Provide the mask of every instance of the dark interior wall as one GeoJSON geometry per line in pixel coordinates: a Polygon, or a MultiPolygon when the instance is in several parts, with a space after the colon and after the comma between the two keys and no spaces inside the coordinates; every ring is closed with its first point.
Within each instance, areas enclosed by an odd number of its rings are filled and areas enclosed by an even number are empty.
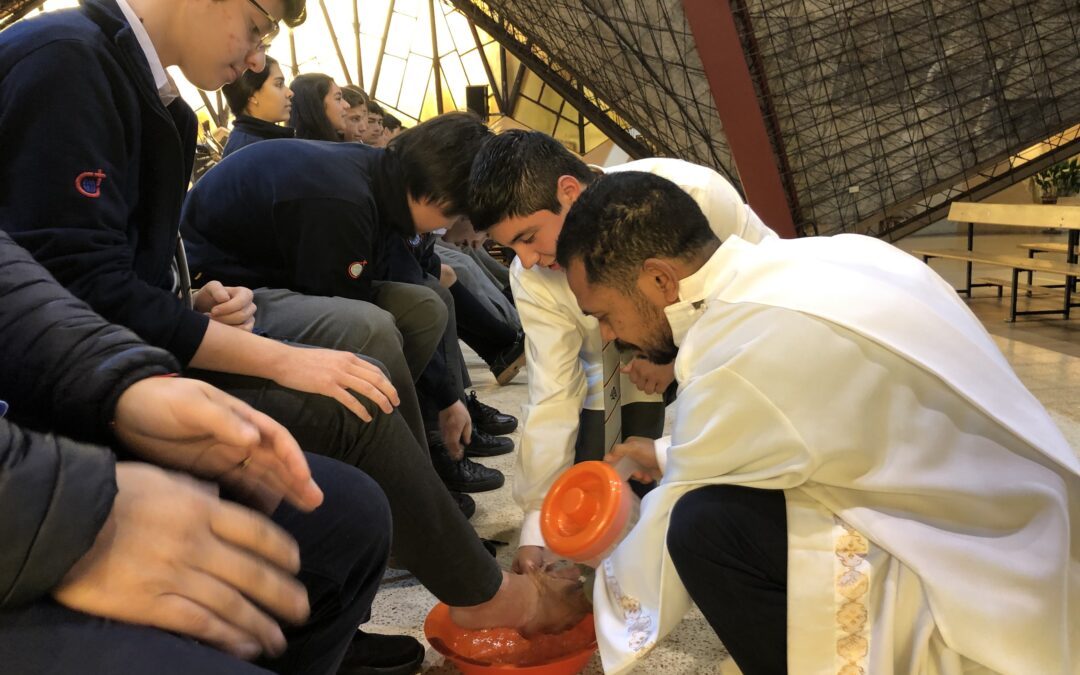
{"type": "MultiPolygon", "coordinates": [[[[1080,122],[1080,8],[1071,0],[730,0],[751,73],[758,79],[759,106],[773,133],[774,148],[789,162],[785,181],[797,204],[796,223],[809,232],[863,231],[885,235],[893,222],[915,222],[950,198],[970,198],[965,178],[981,172],[1003,186],[1023,172],[1001,164],[1009,156],[1080,122]]],[[[655,152],[710,165],[737,179],[724,131],[679,0],[487,0],[483,5],[515,28],[495,37],[501,41],[525,40],[582,81],[648,140],[655,152]]],[[[468,0],[453,0],[458,5],[476,5],[468,0]]]]}
{"type": "Polygon", "coordinates": [[[822,233],[847,229],[912,198],[925,198],[954,184],[974,168],[991,165],[1080,121],[1080,11],[1074,1],[1061,0],[866,0],[839,2],[826,0],[749,0],[741,9],[745,27],[754,34],[798,194],[803,219],[817,223],[822,233]]]}

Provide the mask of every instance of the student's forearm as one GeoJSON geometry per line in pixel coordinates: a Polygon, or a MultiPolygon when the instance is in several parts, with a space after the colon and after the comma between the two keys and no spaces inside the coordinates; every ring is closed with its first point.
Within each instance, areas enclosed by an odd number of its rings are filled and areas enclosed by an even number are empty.
{"type": "Polygon", "coordinates": [[[264,378],[273,380],[277,379],[289,348],[281,343],[214,321],[210,321],[203,339],[189,365],[195,368],[264,378]]]}

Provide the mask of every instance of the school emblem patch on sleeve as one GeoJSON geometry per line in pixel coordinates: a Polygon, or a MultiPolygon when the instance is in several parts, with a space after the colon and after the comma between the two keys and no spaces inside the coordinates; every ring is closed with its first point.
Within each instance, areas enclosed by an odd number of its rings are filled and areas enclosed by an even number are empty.
{"type": "Polygon", "coordinates": [[[105,173],[100,169],[96,171],[89,171],[79,174],[76,179],[75,185],[79,193],[84,196],[90,198],[99,198],[101,195],[101,187],[102,183],[106,177],[105,173]]]}
{"type": "Polygon", "coordinates": [[[351,279],[358,279],[363,272],[368,263],[365,259],[364,261],[355,261],[350,263],[347,268],[347,273],[351,279]]]}

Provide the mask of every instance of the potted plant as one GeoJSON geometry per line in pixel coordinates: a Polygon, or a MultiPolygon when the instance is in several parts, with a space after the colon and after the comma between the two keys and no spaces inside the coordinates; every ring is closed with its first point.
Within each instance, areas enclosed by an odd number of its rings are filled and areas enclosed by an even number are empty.
{"type": "Polygon", "coordinates": [[[1033,177],[1033,181],[1040,188],[1042,203],[1056,203],[1058,198],[1074,195],[1080,192],[1080,166],[1076,158],[1058,163],[1040,172],[1033,177]]]}

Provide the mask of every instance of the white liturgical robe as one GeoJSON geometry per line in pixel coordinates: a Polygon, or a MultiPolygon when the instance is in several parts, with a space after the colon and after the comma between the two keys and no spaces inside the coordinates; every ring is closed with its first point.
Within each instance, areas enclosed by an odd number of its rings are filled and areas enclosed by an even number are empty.
{"type": "Polygon", "coordinates": [[[854,235],[793,240],[767,239],[755,245],[733,238],[726,241],[700,270],[680,282],[680,301],[665,310],[680,352],[675,365],[680,388],[664,479],[644,500],[640,522],[597,572],[593,596],[604,671],[617,674],[628,670],[679,622],[691,603],[667,553],[665,539],[670,512],[679,497],[702,485],[725,483],[785,491],[788,521],[788,665],[791,673],[1080,673],[1080,538],[1071,531],[1071,520],[1080,523],[1080,462],[1039,402],[1025,389],[984,329],[952,289],[923,263],[881,241],[854,235]]]}

